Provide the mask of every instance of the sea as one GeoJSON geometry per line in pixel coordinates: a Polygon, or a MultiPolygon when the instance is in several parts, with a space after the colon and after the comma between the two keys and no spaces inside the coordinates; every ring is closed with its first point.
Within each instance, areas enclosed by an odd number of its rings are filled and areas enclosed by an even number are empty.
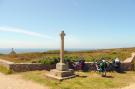
{"type": "MultiPolygon", "coordinates": [[[[58,49],[53,48],[55,49],[53,49],[49,48],[51,49],[47,48],[14,48],[14,51],[17,53],[23,53],[36,52],[47,52],[49,50],[60,50],[58,49]]],[[[0,48],[0,54],[9,54],[12,50],[12,48],[0,48]]],[[[67,51],[77,51],[90,50],[96,50],[94,49],[81,49],[83,48],[77,49],[73,48],[64,49],[67,51]]]]}

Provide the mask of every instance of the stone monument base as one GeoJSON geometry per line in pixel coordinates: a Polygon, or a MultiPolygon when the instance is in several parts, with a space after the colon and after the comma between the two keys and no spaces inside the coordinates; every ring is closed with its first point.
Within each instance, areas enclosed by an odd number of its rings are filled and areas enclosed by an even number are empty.
{"type": "Polygon", "coordinates": [[[61,81],[62,80],[72,78],[76,76],[74,73],[74,70],[70,69],[68,69],[68,65],[64,63],[57,63],[56,65],[56,69],[52,69],[49,74],[46,75],[47,77],[53,79],[61,81]]]}
{"type": "Polygon", "coordinates": [[[54,70],[51,70],[49,74],[46,74],[46,77],[49,78],[56,80],[62,81],[63,80],[73,78],[77,76],[75,75],[73,70],[71,69],[70,69],[66,71],[61,71],[56,69],[52,69],[54,70]]]}

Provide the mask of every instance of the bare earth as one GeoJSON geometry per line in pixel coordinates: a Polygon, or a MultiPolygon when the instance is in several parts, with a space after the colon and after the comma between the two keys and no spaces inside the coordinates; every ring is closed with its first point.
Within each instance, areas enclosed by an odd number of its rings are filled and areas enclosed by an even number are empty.
{"type": "Polygon", "coordinates": [[[39,84],[29,81],[24,80],[19,77],[11,75],[5,75],[0,73],[0,89],[50,89],[39,84]]]}
{"type": "Polygon", "coordinates": [[[132,84],[126,87],[122,88],[119,89],[135,89],[135,84],[132,84]]]}
{"type": "Polygon", "coordinates": [[[131,57],[126,59],[124,62],[126,63],[130,63],[134,60],[135,54],[135,52],[134,54],[133,52],[131,57]]]}

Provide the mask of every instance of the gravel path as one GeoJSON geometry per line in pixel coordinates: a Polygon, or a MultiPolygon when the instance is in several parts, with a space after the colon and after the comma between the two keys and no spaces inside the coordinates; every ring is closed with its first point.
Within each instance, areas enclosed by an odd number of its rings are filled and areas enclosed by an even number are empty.
{"type": "Polygon", "coordinates": [[[5,75],[1,73],[0,74],[0,89],[50,89],[39,84],[29,81],[24,80],[19,77],[18,77],[14,75],[5,75]]]}

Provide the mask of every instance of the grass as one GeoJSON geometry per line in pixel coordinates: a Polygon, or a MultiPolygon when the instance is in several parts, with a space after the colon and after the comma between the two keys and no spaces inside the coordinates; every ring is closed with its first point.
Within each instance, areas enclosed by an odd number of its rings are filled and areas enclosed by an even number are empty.
{"type": "Polygon", "coordinates": [[[11,74],[13,72],[11,70],[5,67],[0,65],[0,72],[4,73],[5,74],[11,74]]]}
{"type": "Polygon", "coordinates": [[[52,89],[108,89],[119,88],[129,85],[130,83],[134,83],[135,81],[135,72],[129,72],[122,74],[117,73],[115,72],[111,72],[107,74],[112,77],[108,78],[105,78],[101,77],[99,73],[95,72],[84,72],[86,73],[81,72],[79,73],[80,77],[73,78],[74,79],[65,80],[61,82],[56,81],[47,79],[46,80],[45,75],[48,72],[44,71],[31,71],[33,72],[29,72],[21,73],[21,75],[22,75],[24,79],[31,80],[38,83],[42,84],[46,86],[48,86],[52,89]],[[86,77],[81,77],[82,76],[88,76],[86,77]]]}
{"type": "MultiPolygon", "coordinates": [[[[135,52],[135,48],[118,48],[116,49],[110,49],[94,50],[74,51],[65,51],[65,56],[67,56],[73,58],[73,59],[77,57],[83,56],[84,58],[87,62],[91,62],[97,60],[98,60],[103,57],[104,58],[108,60],[109,61],[113,61],[111,60],[117,57],[119,57],[121,60],[122,61],[129,57],[130,57],[132,52],[135,52]]],[[[0,55],[0,58],[10,61],[18,63],[25,62],[31,62],[36,61],[43,57],[59,57],[59,52],[54,50],[55,51],[42,52],[41,54],[40,52],[34,53],[25,53],[13,55],[0,55]]]]}

